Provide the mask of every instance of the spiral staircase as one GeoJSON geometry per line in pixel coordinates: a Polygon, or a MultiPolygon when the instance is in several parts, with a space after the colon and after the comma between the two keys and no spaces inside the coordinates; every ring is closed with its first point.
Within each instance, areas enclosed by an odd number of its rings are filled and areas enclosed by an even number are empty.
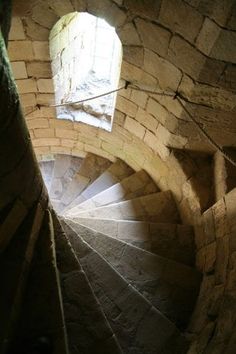
{"type": "MultiPolygon", "coordinates": [[[[179,215],[170,191],[161,192],[145,171],[134,171],[122,161],[117,159],[114,163],[90,153],[83,159],[64,155],[56,155],[50,160],[40,162],[40,167],[52,204],[44,214],[39,203],[21,225],[4,255],[2,274],[13,279],[12,284],[18,283],[18,294],[9,287],[5,303],[1,301],[2,310],[13,303],[9,327],[6,331],[9,339],[14,327],[14,316],[24,286],[24,296],[21,308],[17,333],[10,345],[10,353],[27,354],[31,353],[112,354],[118,353],[131,354],[178,354],[187,353],[189,345],[187,327],[199,290],[201,276],[194,268],[194,236],[192,227],[181,224],[179,215]],[[21,259],[11,267],[11,259],[15,259],[19,246],[23,250],[17,254],[27,254],[26,261],[21,259]],[[24,230],[32,230],[30,239],[24,230]],[[34,256],[32,250],[35,246],[34,256]]],[[[9,312],[5,310],[5,318],[9,312]]]]}

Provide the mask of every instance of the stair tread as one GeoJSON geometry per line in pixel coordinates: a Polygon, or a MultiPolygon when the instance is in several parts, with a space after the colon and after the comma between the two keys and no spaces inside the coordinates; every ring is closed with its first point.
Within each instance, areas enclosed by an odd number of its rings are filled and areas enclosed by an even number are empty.
{"type": "Polygon", "coordinates": [[[49,190],[51,200],[53,203],[53,199],[58,200],[60,200],[63,195],[63,194],[71,180],[76,173],[80,168],[82,162],[81,158],[65,155],[56,155],[55,160],[54,167],[52,175],[50,191],[49,190]]]}
{"type": "Polygon", "coordinates": [[[115,162],[105,171],[92,183],[81,193],[80,198],[76,199],[78,204],[85,202],[88,198],[89,199],[98,194],[118,183],[129,176],[134,173],[133,169],[121,160],[119,159],[115,162]]]}
{"type": "Polygon", "coordinates": [[[174,340],[172,351],[175,347],[175,353],[186,353],[186,342],[174,324],[170,321],[160,312],[116,271],[109,263],[90,246],[85,242],[81,238],[70,226],[63,222],[63,226],[78,257],[87,275],[95,293],[113,329],[116,334],[120,344],[125,353],[141,353],[145,352],[151,354],[159,352],[163,353],[171,353],[168,347],[169,341],[174,338],[179,342],[178,350],[174,340]]]}
{"type": "Polygon", "coordinates": [[[173,321],[177,324],[182,327],[186,326],[188,320],[191,313],[198,294],[201,276],[195,269],[178,262],[153,254],[145,250],[141,249],[109,236],[95,231],[85,226],[68,221],[73,228],[86,242],[109,262],[126,280],[137,288],[143,295],[149,299],[152,304],[173,321]],[[166,301],[168,296],[171,301],[166,301]]]}
{"type": "Polygon", "coordinates": [[[75,202],[82,192],[92,183],[105,171],[108,169],[111,164],[109,160],[90,153],[89,152],[82,161],[81,165],[74,177],[68,186],[65,190],[61,198],[61,202],[60,211],[68,207],[75,202]]]}
{"type": "Polygon", "coordinates": [[[67,237],[64,232],[56,216],[54,214],[54,220],[57,258],[57,262],[60,274],[65,315],[65,319],[67,324],[67,329],[69,346],[71,353],[78,352],[82,354],[86,354],[95,353],[93,354],[114,353],[121,354],[122,352],[111,328],[94,294],[87,278],[81,266],[79,261],[74,252],[67,237]]]}
{"type": "Polygon", "coordinates": [[[153,222],[167,222],[178,223],[179,217],[177,209],[171,193],[170,191],[161,192],[155,193],[125,201],[108,205],[109,206],[100,207],[93,209],[81,212],[70,212],[65,213],[65,216],[70,218],[83,217],[108,218],[119,220],[121,219],[126,220],[155,221],[153,222]]]}
{"type": "Polygon", "coordinates": [[[53,171],[54,167],[55,160],[49,160],[47,161],[43,161],[39,162],[39,164],[43,179],[45,183],[47,190],[50,191],[51,184],[53,171]]]}
{"type": "Polygon", "coordinates": [[[78,206],[71,210],[71,212],[76,211],[76,212],[90,209],[120,202],[126,200],[128,200],[147,195],[159,191],[158,187],[156,185],[144,170],[141,170],[124,179],[120,182],[109,188],[100,193],[86,201],[78,205],[78,206]]]}
{"type": "Polygon", "coordinates": [[[169,258],[191,266],[195,264],[195,247],[193,227],[188,225],[165,223],[157,223],[141,221],[123,220],[102,219],[92,218],[82,218],[76,218],[75,223],[78,223],[110,236],[126,242],[155,254],[169,258]]]}

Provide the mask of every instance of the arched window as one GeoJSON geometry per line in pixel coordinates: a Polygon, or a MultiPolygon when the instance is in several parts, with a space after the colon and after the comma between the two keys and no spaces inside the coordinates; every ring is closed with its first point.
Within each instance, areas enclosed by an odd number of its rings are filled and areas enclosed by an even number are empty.
{"type": "Polygon", "coordinates": [[[67,14],[59,20],[52,30],[50,36],[50,51],[52,62],[52,68],[55,91],[56,104],[70,103],[68,105],[57,107],[57,117],[87,123],[107,130],[111,130],[113,116],[115,107],[116,95],[115,93],[89,101],[82,103],[74,103],[112,90],[117,88],[119,83],[122,54],[122,45],[114,29],[104,20],[96,17],[87,13],[76,13],[67,14]]]}

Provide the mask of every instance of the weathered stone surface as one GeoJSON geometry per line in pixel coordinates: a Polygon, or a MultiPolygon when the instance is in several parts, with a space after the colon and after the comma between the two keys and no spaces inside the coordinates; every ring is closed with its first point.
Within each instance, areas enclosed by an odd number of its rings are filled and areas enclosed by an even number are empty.
{"type": "Polygon", "coordinates": [[[155,133],[157,129],[158,123],[157,119],[156,119],[149,114],[144,110],[142,108],[138,108],[138,111],[136,116],[136,120],[139,122],[149,130],[155,133]]]}
{"type": "Polygon", "coordinates": [[[122,10],[114,3],[112,3],[108,0],[103,0],[102,2],[98,2],[95,0],[90,0],[88,1],[87,10],[93,15],[105,18],[107,22],[111,25],[115,27],[121,27],[124,23],[126,19],[126,13],[122,10]]]}
{"type": "Polygon", "coordinates": [[[24,22],[25,26],[24,26],[26,33],[27,37],[33,40],[46,41],[49,39],[49,29],[42,26],[37,23],[28,17],[24,19],[24,22]]]}
{"type": "Polygon", "coordinates": [[[23,79],[21,80],[17,80],[16,82],[18,90],[18,91],[20,94],[24,94],[29,93],[36,92],[38,91],[36,83],[37,82],[33,79],[23,79]]]}
{"type": "Polygon", "coordinates": [[[168,61],[160,57],[151,51],[149,50],[145,50],[144,55],[144,70],[146,71],[150,74],[157,78],[159,88],[165,91],[166,90],[171,89],[169,90],[175,91],[179,85],[181,78],[182,75],[180,70],[179,70],[173,65],[168,61]]]}
{"type": "Polygon", "coordinates": [[[200,0],[198,6],[198,10],[203,14],[211,18],[217,22],[219,24],[224,27],[228,18],[229,18],[234,4],[234,0],[229,0],[225,3],[220,0],[218,0],[206,2],[204,0],[200,0]]]}
{"type": "Polygon", "coordinates": [[[133,46],[123,46],[123,59],[129,63],[133,64],[139,67],[143,67],[144,59],[144,50],[142,46],[135,46],[131,45],[133,46]]]}
{"type": "Polygon", "coordinates": [[[142,19],[136,19],[135,22],[138,32],[141,37],[144,47],[148,49],[153,51],[163,57],[167,55],[168,46],[171,35],[172,34],[168,31],[159,26],[146,21],[142,19]],[[151,37],[150,33],[152,33],[151,37]]]}
{"type": "Polygon", "coordinates": [[[57,262],[59,269],[62,286],[62,292],[65,311],[65,318],[68,324],[67,328],[69,340],[69,345],[72,349],[76,348],[83,352],[90,351],[97,353],[101,353],[101,346],[105,352],[111,350],[115,353],[120,353],[120,349],[115,337],[113,338],[113,333],[105,317],[100,305],[95,297],[87,278],[81,267],[80,263],[73,250],[67,238],[56,219],[53,220],[56,227],[56,229],[57,262]],[[111,343],[107,343],[108,338],[114,339],[111,343]],[[81,290],[78,292],[78,287],[81,290]]]}
{"type": "Polygon", "coordinates": [[[131,118],[127,116],[127,117],[124,124],[124,128],[131,132],[136,136],[141,139],[143,139],[146,130],[145,130],[144,126],[143,126],[138,122],[134,119],[131,118]]]}
{"type": "Polygon", "coordinates": [[[51,70],[50,62],[30,62],[32,63],[27,63],[27,72],[30,77],[41,78],[51,78],[52,73],[51,70]]]}
{"type": "Polygon", "coordinates": [[[172,63],[181,69],[192,77],[197,79],[205,62],[205,60],[204,56],[193,47],[185,41],[182,39],[176,36],[174,36],[171,41],[168,53],[168,57],[172,63]]]}
{"type": "Polygon", "coordinates": [[[47,0],[48,5],[49,3],[50,9],[51,9],[55,12],[58,17],[61,17],[74,11],[74,9],[70,0],[62,0],[64,1],[56,0],[47,0]]]}
{"type": "Polygon", "coordinates": [[[37,84],[39,92],[44,93],[54,93],[54,87],[53,80],[51,79],[38,79],[37,82],[37,84]]]}
{"type": "Polygon", "coordinates": [[[18,61],[29,60],[29,61],[34,59],[34,55],[32,43],[33,42],[25,40],[23,41],[13,41],[9,42],[8,51],[9,56],[11,61],[18,61]]]}
{"type": "Polygon", "coordinates": [[[178,217],[176,209],[170,193],[166,192],[160,193],[154,193],[146,196],[133,199],[129,201],[120,202],[109,206],[105,206],[98,209],[95,209],[78,213],[71,214],[71,217],[84,217],[94,217],[105,218],[109,217],[117,220],[121,219],[126,220],[141,220],[159,222],[169,222],[171,219],[174,223],[178,221],[178,217]]]}
{"type": "Polygon", "coordinates": [[[163,316],[151,306],[151,304],[130,285],[102,258],[72,230],[67,227],[66,229],[68,233],[72,244],[77,254],[80,259],[95,293],[103,307],[105,313],[124,351],[129,347],[134,348],[139,351],[145,346],[150,354],[154,354],[157,350],[165,348],[167,339],[176,331],[175,327],[163,316]],[[152,323],[159,323],[162,329],[165,328],[165,337],[153,336],[148,335],[147,328],[152,328],[152,334],[156,329],[158,334],[160,329],[152,323]],[[138,336],[134,335],[138,330],[138,336]]]}
{"type": "Polygon", "coordinates": [[[158,0],[159,1],[151,0],[138,0],[134,2],[131,0],[125,0],[124,3],[125,6],[131,10],[133,14],[143,17],[146,17],[150,19],[155,20],[157,19],[160,8],[161,2],[158,0]]]}
{"type": "Polygon", "coordinates": [[[230,62],[236,64],[236,33],[233,31],[221,30],[221,31],[217,40],[210,53],[213,58],[215,58],[219,60],[230,62]]]}
{"type": "Polygon", "coordinates": [[[35,56],[35,59],[39,61],[48,61],[50,60],[49,49],[49,45],[47,41],[34,41],[33,44],[33,48],[35,56]]]}
{"type": "Polygon", "coordinates": [[[17,62],[12,62],[11,64],[13,72],[13,73],[15,80],[20,79],[26,79],[28,77],[26,69],[26,66],[24,61],[15,61],[17,62]]]}
{"type": "Polygon", "coordinates": [[[132,22],[128,22],[130,23],[125,24],[118,32],[119,37],[123,45],[137,45],[137,46],[141,44],[141,41],[138,34],[136,29],[133,23],[132,22]]]}
{"type": "Polygon", "coordinates": [[[175,262],[175,271],[171,270],[172,261],[153,255],[147,252],[105,235],[97,233],[94,231],[78,224],[71,223],[72,226],[85,241],[89,243],[91,247],[101,254],[120,274],[132,284],[160,310],[168,317],[175,321],[185,321],[187,316],[187,307],[190,306],[189,290],[192,286],[192,297],[195,292],[193,288],[197,287],[198,277],[193,271],[190,276],[191,269],[175,262]],[[169,294],[169,290],[173,288],[174,284],[176,295],[172,296],[173,305],[170,303],[163,305],[166,294],[169,294]],[[182,303],[184,294],[181,295],[182,300],[178,297],[177,292],[180,296],[181,288],[187,297],[182,303]],[[176,309],[181,307],[180,312],[176,309]],[[162,272],[165,268],[165,273],[162,272]],[[181,277],[179,275],[180,271],[181,277]],[[184,303],[184,308],[182,307],[184,303]]]}
{"type": "Polygon", "coordinates": [[[168,27],[172,32],[176,32],[180,34],[187,40],[193,43],[200,30],[203,20],[203,16],[197,11],[183,1],[181,0],[166,0],[162,2],[160,13],[159,16],[159,21],[164,25],[168,27]],[[188,25],[191,23],[191,26],[188,25]]]}
{"type": "Polygon", "coordinates": [[[18,40],[22,40],[26,39],[26,38],[22,21],[19,17],[13,17],[12,20],[11,25],[11,29],[9,35],[9,40],[12,41],[18,40]]]}
{"type": "Polygon", "coordinates": [[[221,30],[219,26],[208,18],[205,18],[203,25],[199,34],[196,41],[197,48],[203,52],[204,54],[208,55],[210,54],[213,47],[214,47],[215,43],[218,39],[221,30]]]}
{"type": "Polygon", "coordinates": [[[37,3],[33,5],[32,12],[32,18],[35,22],[44,27],[48,28],[49,30],[52,28],[59,18],[58,17],[55,13],[49,6],[48,2],[40,1],[37,2],[37,3]]]}
{"type": "MultiPolygon", "coordinates": [[[[83,199],[81,199],[82,204],[78,205],[73,209],[69,210],[68,215],[72,215],[73,213],[77,213],[81,211],[89,210],[94,208],[116,203],[121,201],[128,200],[142,196],[146,195],[152,192],[156,192],[158,189],[148,175],[142,170],[125,178],[120,182],[113,185],[101,192],[97,194],[88,200],[83,202],[82,203],[83,199]]],[[[86,196],[86,190],[81,196],[86,196]]]]}

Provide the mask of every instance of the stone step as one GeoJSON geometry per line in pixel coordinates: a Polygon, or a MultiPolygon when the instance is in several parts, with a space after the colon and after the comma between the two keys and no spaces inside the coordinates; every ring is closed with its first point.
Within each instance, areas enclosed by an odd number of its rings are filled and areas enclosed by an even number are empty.
{"type": "MultiPolygon", "coordinates": [[[[82,159],[77,157],[74,157],[66,155],[56,155],[55,160],[54,167],[52,175],[51,186],[49,191],[50,199],[53,205],[54,200],[56,201],[60,201],[65,191],[76,173],[80,168],[81,167],[82,159]]],[[[57,211],[56,207],[55,208],[57,211]]]]}
{"type": "Polygon", "coordinates": [[[79,198],[77,200],[77,204],[78,204],[82,203],[100,193],[111,187],[116,184],[128,177],[134,173],[134,170],[121,160],[119,159],[114,163],[103,173],[92,183],[81,193],[79,198]]]}
{"type": "Polygon", "coordinates": [[[86,210],[93,209],[97,207],[105,206],[111,204],[117,203],[121,201],[133,199],[142,196],[157,192],[159,191],[158,187],[155,184],[145,171],[141,170],[126,178],[120,182],[93,197],[85,202],[74,208],[68,211],[68,213],[76,211],[81,211],[86,210]]]}
{"type": "Polygon", "coordinates": [[[82,217],[89,218],[87,217],[102,218],[108,218],[116,220],[130,220],[145,221],[167,223],[179,223],[179,215],[174,201],[172,195],[170,191],[165,191],[151,194],[146,196],[139,197],[131,200],[125,201],[94,209],[81,212],[77,212],[76,209],[65,214],[67,218],[76,220],[77,217],[82,217]]]}
{"type": "Polygon", "coordinates": [[[188,344],[174,324],[169,320],[159,311],[129,283],[100,255],[90,246],[69,226],[63,222],[63,226],[74,250],[84,269],[97,298],[99,301],[113,330],[117,337],[122,349],[125,354],[139,354],[143,353],[154,354],[160,353],[165,354],[181,354],[186,353],[188,344]]]}
{"type": "Polygon", "coordinates": [[[32,265],[25,293],[23,298],[22,309],[15,337],[11,347],[9,353],[13,354],[26,353],[48,353],[69,354],[67,343],[67,337],[65,327],[63,306],[61,299],[61,292],[56,263],[54,236],[51,215],[47,209],[45,216],[36,246],[32,265]]]}
{"type": "Polygon", "coordinates": [[[77,218],[76,222],[112,237],[146,250],[150,252],[191,266],[195,266],[195,247],[193,226],[187,225],[164,223],[152,223],[140,221],[115,220],[109,219],[83,218],[77,218]]]}
{"type": "Polygon", "coordinates": [[[69,185],[63,191],[63,193],[60,199],[61,204],[58,211],[62,212],[61,211],[66,208],[72,203],[73,206],[74,200],[77,205],[77,197],[92,183],[104,172],[110,167],[111,163],[110,161],[102,157],[89,153],[84,158],[78,171],[74,176],[69,185]]]}
{"type": "Polygon", "coordinates": [[[54,166],[55,161],[53,160],[49,160],[47,161],[43,161],[39,162],[39,166],[41,171],[44,182],[48,191],[50,191],[51,185],[52,177],[54,166]]]}
{"type": "Polygon", "coordinates": [[[75,253],[55,214],[53,218],[54,223],[57,259],[57,263],[60,276],[65,317],[70,353],[74,354],[78,353],[83,354],[112,354],[121,354],[122,351],[112,330],[94,293],[75,253]]]}
{"type": "Polygon", "coordinates": [[[130,283],[142,293],[152,304],[181,329],[185,328],[188,322],[198,295],[201,277],[199,273],[193,268],[166,258],[155,255],[131,245],[81,225],[69,221],[69,224],[77,233],[80,236],[110,264],[130,283]]]}

